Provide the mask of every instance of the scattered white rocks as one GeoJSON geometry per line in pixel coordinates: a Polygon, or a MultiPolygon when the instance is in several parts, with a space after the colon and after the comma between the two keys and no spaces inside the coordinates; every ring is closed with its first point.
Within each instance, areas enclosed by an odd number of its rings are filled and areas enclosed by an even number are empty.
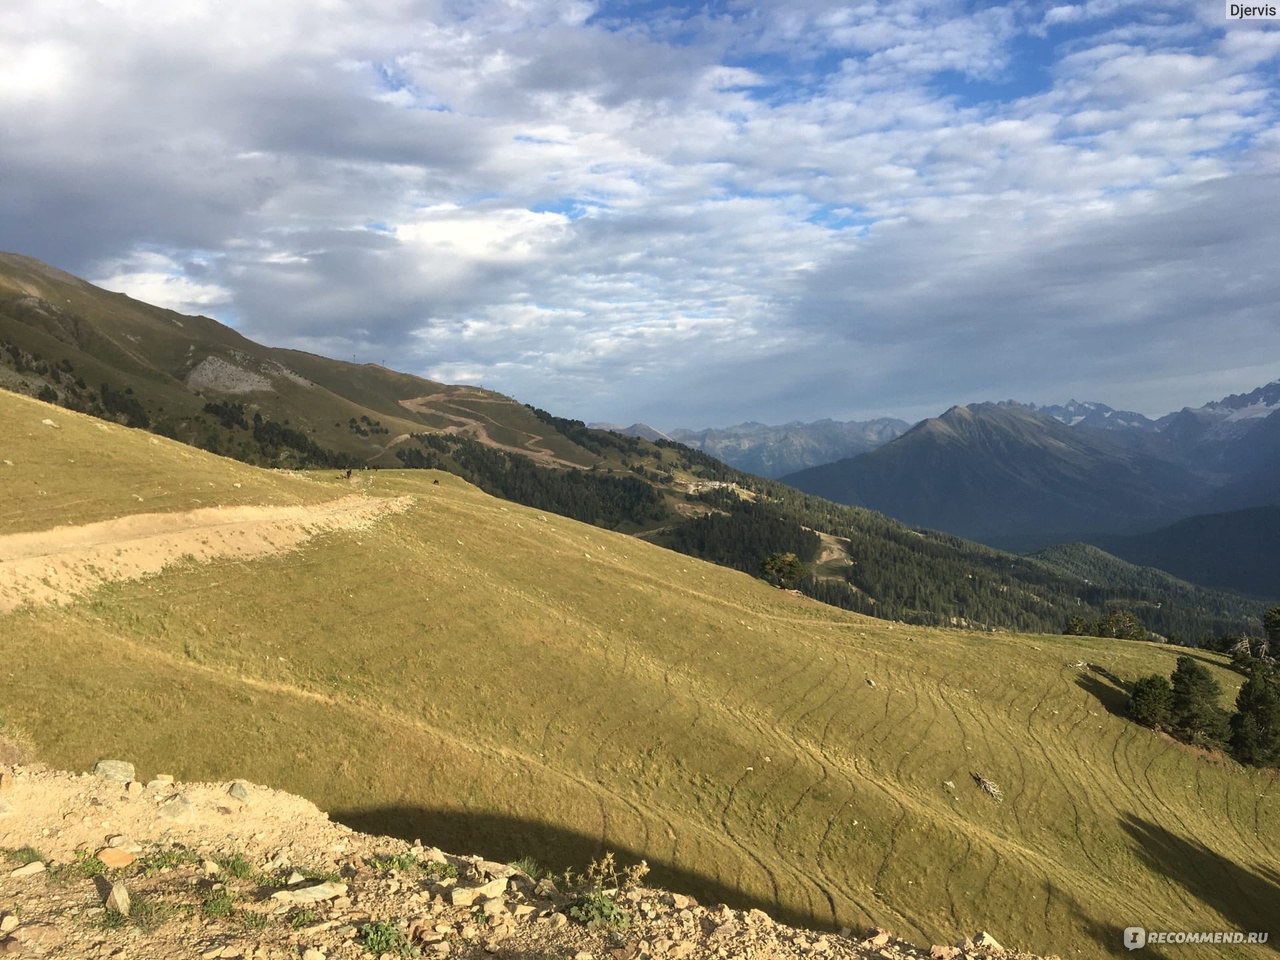
{"type": "Polygon", "coordinates": [[[47,856],[58,882],[30,880],[47,867],[42,860],[0,877],[0,960],[63,956],[129,960],[368,960],[367,943],[397,935],[423,959],[478,960],[540,956],[562,960],[992,960],[1036,960],[1007,950],[985,931],[956,946],[916,947],[894,938],[889,931],[825,933],[783,927],[762,910],[703,906],[686,894],[641,888],[609,893],[630,919],[626,928],[585,926],[570,917],[574,894],[502,863],[354,832],[331,821],[304,799],[248,783],[176,784],[168,776],[149,781],[140,800],[105,786],[101,776],[73,776],[28,766],[3,772],[22,814],[0,819],[0,848],[33,847],[47,856]],[[108,873],[88,878],[63,867],[94,851],[108,873]],[[129,918],[124,922],[101,923],[109,909],[129,918]],[[155,921],[154,906],[168,904],[172,912],[155,921]],[[216,914],[206,908],[215,900],[224,904],[216,914]],[[252,802],[234,796],[238,786],[252,802]]]}

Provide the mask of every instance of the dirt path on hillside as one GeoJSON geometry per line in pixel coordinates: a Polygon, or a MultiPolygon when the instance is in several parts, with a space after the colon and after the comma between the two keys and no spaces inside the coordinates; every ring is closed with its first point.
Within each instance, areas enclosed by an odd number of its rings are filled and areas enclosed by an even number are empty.
{"type": "Polygon", "coordinates": [[[380,499],[357,494],[315,505],[213,507],[178,513],[147,513],[94,523],[0,536],[0,614],[26,604],[64,603],[104,582],[143,577],[184,559],[202,561],[227,558],[250,559],[284,552],[325,531],[368,529],[381,515],[406,509],[412,498],[380,499]]]}

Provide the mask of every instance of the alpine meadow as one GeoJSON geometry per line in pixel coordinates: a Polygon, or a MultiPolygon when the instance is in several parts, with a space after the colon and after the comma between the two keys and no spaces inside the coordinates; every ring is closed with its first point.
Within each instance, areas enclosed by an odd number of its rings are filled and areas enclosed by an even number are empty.
{"type": "MultiPolygon", "coordinates": [[[[80,770],[113,751],[196,780],[243,776],[306,795],[349,825],[503,857],[532,856],[549,865],[581,864],[603,849],[652,864],[657,881],[713,900],[763,906],[784,918],[824,927],[885,924],[910,940],[943,942],[984,926],[1022,948],[1082,957],[1121,953],[1119,928],[1266,929],[1280,901],[1274,866],[1280,813],[1273,772],[1250,769],[1134,724],[1123,716],[1129,680],[1173,668],[1178,650],[1145,642],[916,628],[843,611],[629,537],[494,498],[441,471],[276,472],[237,463],[155,436],[5,392],[0,396],[6,528],[33,531],[4,538],[5,595],[29,598],[4,614],[4,733],[52,764],[80,770]],[[23,554],[59,560],[23,581],[23,554]],[[360,506],[356,522],[325,525],[322,517],[360,506]],[[301,525],[292,535],[268,525],[285,515],[301,525]]],[[[1241,680],[1219,655],[1196,653],[1232,699],[1241,680]]],[[[1229,956],[1231,949],[1182,947],[1177,956],[1229,956]]]]}

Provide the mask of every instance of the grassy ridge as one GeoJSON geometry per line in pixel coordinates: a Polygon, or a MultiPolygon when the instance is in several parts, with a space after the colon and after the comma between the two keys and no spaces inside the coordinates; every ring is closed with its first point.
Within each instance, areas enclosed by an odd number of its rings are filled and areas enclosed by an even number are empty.
{"type": "MultiPolygon", "coordinates": [[[[1266,929],[1277,914],[1280,810],[1272,777],[1188,750],[1114,715],[1124,679],[1172,669],[1175,649],[1087,638],[969,634],[875,621],[788,595],[749,578],[622,536],[493,499],[446,473],[383,471],[368,478],[370,495],[413,495],[415,506],[359,534],[330,534],[277,559],[182,566],[145,581],[108,585],[74,607],[22,611],[0,620],[6,660],[0,683],[5,721],[28,731],[45,760],[79,769],[112,753],[189,778],[248,777],[302,793],[351,822],[498,856],[532,855],[553,864],[580,862],[602,845],[651,859],[659,878],[713,898],[759,903],[820,924],[882,923],[921,941],[945,941],[982,926],[1006,942],[1066,956],[1119,952],[1120,927],[1266,929]],[[998,805],[972,783],[972,771],[999,783],[1007,799],[998,805]]],[[[61,478],[42,495],[18,485],[10,508],[87,516],[117,510],[154,461],[168,488],[305,502],[351,491],[331,473],[301,478],[256,470],[60,411],[62,439],[81,449],[74,464],[46,458],[46,433],[6,432],[6,457],[61,478]]],[[[6,424],[38,424],[50,407],[0,394],[6,424]]],[[[1208,654],[1204,658],[1232,692],[1239,680],[1208,654]]],[[[1224,956],[1182,947],[1176,957],[1224,956]]]]}

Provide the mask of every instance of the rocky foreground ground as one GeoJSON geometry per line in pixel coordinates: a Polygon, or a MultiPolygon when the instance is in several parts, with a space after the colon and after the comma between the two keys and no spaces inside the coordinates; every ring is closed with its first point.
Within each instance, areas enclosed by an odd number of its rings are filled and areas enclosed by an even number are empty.
{"type": "Polygon", "coordinates": [[[88,774],[75,775],[34,766],[0,767],[0,957],[34,957],[284,960],[518,957],[570,960],[876,958],[1039,960],[1004,948],[986,933],[957,945],[913,946],[881,930],[829,933],[783,927],[761,911],[702,905],[681,894],[643,887],[635,875],[604,861],[578,879],[543,877],[532,863],[509,865],[353,831],[332,821],[305,799],[249,783],[177,783],[163,774],[142,782],[128,763],[105,761],[88,774]]]}

